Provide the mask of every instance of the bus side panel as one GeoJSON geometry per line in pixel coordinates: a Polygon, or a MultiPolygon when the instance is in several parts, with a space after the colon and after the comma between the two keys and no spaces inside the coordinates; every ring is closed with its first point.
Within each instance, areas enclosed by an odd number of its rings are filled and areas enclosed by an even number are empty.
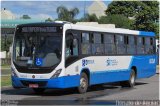
{"type": "Polygon", "coordinates": [[[66,68],[65,75],[66,76],[70,75],[70,76],[79,74],[79,76],[82,72],[83,71],[87,69],[89,71],[90,75],[89,79],[90,81],[90,85],[98,84],[102,83],[113,82],[120,81],[129,80],[130,74],[130,67],[132,60],[132,56],[88,56],[90,57],[85,57],[81,59],[80,59],[75,62],[71,64],[66,68]]]}
{"type": "Polygon", "coordinates": [[[119,70],[109,71],[109,73],[106,69],[105,71],[99,72],[91,73],[90,81],[90,85],[92,85],[102,83],[112,82],[121,81],[128,80],[130,75],[130,70],[119,70]]]}
{"type": "Polygon", "coordinates": [[[144,56],[135,56],[133,57],[132,66],[136,66],[137,70],[137,78],[144,78],[149,77],[155,75],[156,71],[156,56],[154,55],[147,56],[143,55],[144,56]]]}

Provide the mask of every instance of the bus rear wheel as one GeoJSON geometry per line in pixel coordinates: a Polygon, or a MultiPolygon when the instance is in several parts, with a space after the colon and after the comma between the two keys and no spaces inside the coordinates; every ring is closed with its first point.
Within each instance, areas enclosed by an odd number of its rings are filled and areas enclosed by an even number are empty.
{"type": "Polygon", "coordinates": [[[33,88],[33,91],[37,94],[41,94],[46,90],[43,88],[33,88]]]}
{"type": "Polygon", "coordinates": [[[81,76],[80,80],[80,84],[78,88],[78,92],[82,94],[82,93],[86,93],[88,88],[88,75],[87,77],[86,73],[82,73],[81,76]]]}
{"type": "Polygon", "coordinates": [[[121,81],[121,86],[124,87],[128,87],[133,88],[135,84],[136,74],[134,69],[131,69],[130,79],[128,81],[122,82],[121,81]]]}

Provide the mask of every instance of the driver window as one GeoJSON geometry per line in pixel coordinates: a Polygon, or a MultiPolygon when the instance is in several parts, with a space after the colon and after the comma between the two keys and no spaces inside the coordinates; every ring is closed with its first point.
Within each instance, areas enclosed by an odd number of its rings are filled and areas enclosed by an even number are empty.
{"type": "Polygon", "coordinates": [[[66,37],[66,42],[65,55],[66,58],[72,55],[73,56],[77,56],[78,54],[78,40],[77,39],[73,39],[73,36],[72,35],[68,35],[67,39],[66,37]]]}
{"type": "Polygon", "coordinates": [[[68,36],[68,38],[66,38],[66,42],[65,55],[66,58],[70,56],[71,54],[71,40],[68,36]]]}

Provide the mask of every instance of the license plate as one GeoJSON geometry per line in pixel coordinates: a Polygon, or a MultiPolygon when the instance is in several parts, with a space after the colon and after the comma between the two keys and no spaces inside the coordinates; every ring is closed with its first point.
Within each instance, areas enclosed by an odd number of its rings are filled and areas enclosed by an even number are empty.
{"type": "Polygon", "coordinates": [[[29,87],[32,88],[38,88],[39,87],[38,84],[29,84],[29,87]]]}

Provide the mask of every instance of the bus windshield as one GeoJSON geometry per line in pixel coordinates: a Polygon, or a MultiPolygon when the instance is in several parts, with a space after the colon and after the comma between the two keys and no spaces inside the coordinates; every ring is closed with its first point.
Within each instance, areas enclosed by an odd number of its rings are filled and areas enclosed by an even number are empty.
{"type": "Polygon", "coordinates": [[[29,67],[31,68],[46,67],[50,67],[59,63],[61,59],[61,52],[62,46],[61,48],[62,42],[62,35],[53,33],[20,33],[15,35],[14,49],[13,58],[15,64],[19,66],[29,67]]]}

